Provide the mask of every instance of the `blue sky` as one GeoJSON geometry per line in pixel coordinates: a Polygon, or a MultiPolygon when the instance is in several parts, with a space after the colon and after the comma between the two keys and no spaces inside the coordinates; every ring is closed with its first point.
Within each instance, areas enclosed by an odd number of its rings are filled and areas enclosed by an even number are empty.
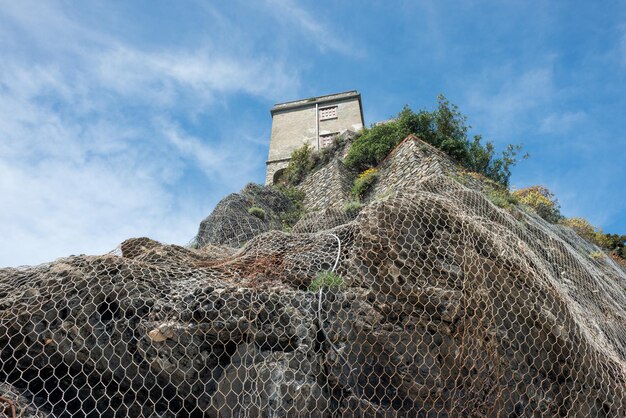
{"type": "Polygon", "coordinates": [[[265,1],[21,1],[0,0],[0,266],[34,264],[71,254],[99,254],[112,250],[127,237],[146,236],[168,243],[186,244],[195,234],[199,223],[222,197],[251,181],[263,182],[271,123],[269,108],[276,102],[353,89],[362,92],[366,124],[394,116],[406,103],[415,109],[432,108],[442,92],[467,115],[475,131],[502,148],[508,143],[523,143],[532,157],[515,169],[511,183],[517,187],[543,183],[556,193],[566,216],[582,216],[610,232],[626,233],[626,3],[622,1],[336,1],[269,0],[265,1]]]}

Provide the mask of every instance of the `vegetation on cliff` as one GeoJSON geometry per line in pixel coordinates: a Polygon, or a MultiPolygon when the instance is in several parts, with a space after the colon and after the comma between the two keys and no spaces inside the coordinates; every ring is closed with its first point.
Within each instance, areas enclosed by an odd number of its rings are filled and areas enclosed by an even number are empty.
{"type": "Polygon", "coordinates": [[[604,233],[602,229],[593,225],[586,219],[579,217],[566,218],[561,214],[560,205],[556,196],[547,187],[540,185],[536,185],[517,190],[507,195],[514,200],[509,200],[509,203],[520,204],[531,209],[545,220],[552,223],[559,223],[573,229],[578,235],[609,253],[622,259],[626,259],[626,235],[604,233]]]}
{"type": "MultiPolygon", "coordinates": [[[[486,185],[485,194],[490,201],[500,207],[507,208],[518,205],[531,210],[550,223],[561,223],[574,229],[579,235],[615,256],[626,260],[626,235],[608,234],[581,218],[566,219],[561,215],[559,202],[554,193],[544,186],[536,185],[512,191],[508,190],[511,170],[520,160],[527,158],[527,154],[521,155],[522,145],[509,144],[497,158],[494,143],[489,141],[483,144],[481,135],[475,135],[470,139],[468,135],[470,127],[467,117],[460,112],[457,106],[449,102],[444,96],[439,95],[436,110],[421,110],[416,113],[407,106],[401,110],[395,119],[365,129],[352,142],[344,160],[345,165],[354,173],[354,182],[351,192],[355,204],[359,206],[380,175],[375,168],[403,139],[412,134],[441,150],[465,170],[465,177],[470,176],[486,185]]],[[[286,185],[297,185],[311,172],[329,162],[346,144],[345,139],[338,137],[331,146],[318,152],[306,144],[293,152],[285,177],[286,185]]],[[[302,212],[295,210],[291,220],[286,222],[291,226],[298,220],[302,212]]],[[[462,176],[456,180],[464,182],[462,176]]]]}
{"type": "Polygon", "coordinates": [[[573,229],[577,234],[607,251],[623,259],[626,259],[626,235],[604,233],[602,229],[591,224],[590,222],[583,218],[577,217],[571,218],[564,218],[560,221],[565,225],[573,229]]]}
{"type": "Polygon", "coordinates": [[[558,222],[562,217],[560,211],[560,206],[556,197],[547,187],[539,185],[536,185],[513,191],[512,195],[517,199],[519,203],[523,204],[533,209],[539,216],[552,223],[558,222]]]}
{"type": "Polygon", "coordinates": [[[437,108],[433,111],[421,110],[416,113],[406,106],[400,112],[394,120],[365,129],[362,135],[355,140],[345,160],[346,165],[355,171],[360,172],[377,165],[408,135],[415,134],[421,139],[442,150],[454,160],[471,171],[479,173],[503,185],[508,187],[512,167],[518,163],[521,145],[509,144],[498,159],[495,155],[495,148],[493,142],[482,143],[482,136],[476,135],[470,139],[467,132],[471,128],[467,123],[467,117],[460,112],[457,106],[449,102],[444,96],[439,95],[437,108]]]}
{"type": "Polygon", "coordinates": [[[275,185],[273,188],[282,193],[292,204],[289,210],[285,210],[279,213],[279,217],[282,224],[283,230],[288,231],[297,223],[305,212],[304,203],[305,193],[292,186],[284,185],[275,185]]]}
{"type": "Polygon", "coordinates": [[[374,168],[370,168],[361,173],[355,180],[351,192],[354,198],[361,200],[366,193],[370,190],[376,181],[379,175],[378,171],[374,168]]]}
{"type": "Polygon", "coordinates": [[[328,163],[346,144],[346,140],[344,136],[338,134],[334,139],[331,145],[322,149],[317,151],[307,143],[293,152],[288,166],[285,171],[284,182],[289,185],[296,185],[302,181],[307,174],[328,163]]]}

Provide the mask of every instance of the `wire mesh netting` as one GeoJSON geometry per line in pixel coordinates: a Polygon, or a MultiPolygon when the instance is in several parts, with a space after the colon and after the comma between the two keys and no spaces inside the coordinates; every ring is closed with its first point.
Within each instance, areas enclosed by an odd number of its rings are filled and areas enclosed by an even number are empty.
{"type": "MultiPolygon", "coordinates": [[[[443,176],[432,176],[415,187],[368,204],[355,216],[336,211],[308,215],[289,234],[273,229],[250,238],[227,237],[231,243],[246,241],[241,248],[210,244],[197,249],[161,244],[146,238],[126,240],[117,252],[103,256],[73,256],[35,267],[0,269],[0,412],[7,416],[172,417],[181,416],[296,417],[366,416],[395,417],[517,416],[626,417],[626,272],[608,257],[589,257],[596,248],[571,231],[514,208],[507,212],[492,205],[483,195],[443,176]]],[[[243,229],[236,227],[222,234],[237,234],[243,229]]]]}

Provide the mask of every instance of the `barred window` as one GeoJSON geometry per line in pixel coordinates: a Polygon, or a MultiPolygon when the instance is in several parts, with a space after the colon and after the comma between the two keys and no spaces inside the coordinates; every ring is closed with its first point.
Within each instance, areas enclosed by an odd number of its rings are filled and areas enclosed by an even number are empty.
{"type": "Polygon", "coordinates": [[[319,116],[320,120],[324,120],[337,118],[337,106],[331,106],[333,107],[329,107],[321,108],[319,110],[319,116]]]}
{"type": "Polygon", "coordinates": [[[331,145],[332,145],[333,142],[337,133],[331,133],[329,134],[321,134],[320,137],[320,148],[325,148],[331,145]]]}

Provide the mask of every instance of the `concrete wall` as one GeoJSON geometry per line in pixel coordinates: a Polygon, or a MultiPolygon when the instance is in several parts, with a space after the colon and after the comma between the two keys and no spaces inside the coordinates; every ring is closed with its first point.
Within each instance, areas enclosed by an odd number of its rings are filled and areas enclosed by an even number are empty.
{"type": "MultiPolygon", "coordinates": [[[[316,103],[312,102],[301,107],[276,111],[273,115],[269,155],[267,164],[266,179],[266,184],[271,184],[275,172],[282,168],[286,167],[293,151],[307,143],[316,150],[318,146],[316,103]]],[[[363,128],[361,114],[360,101],[357,97],[321,103],[320,108],[337,105],[337,118],[319,121],[319,135],[338,133],[348,130],[358,131],[363,128]]]]}
{"type": "Polygon", "coordinates": [[[316,121],[315,104],[312,107],[289,110],[274,114],[272,120],[272,128],[268,161],[290,158],[292,152],[306,143],[316,148],[316,121]]]}
{"type": "Polygon", "coordinates": [[[322,120],[319,125],[320,135],[334,133],[339,133],[345,130],[360,131],[363,127],[361,119],[361,110],[359,105],[359,101],[356,98],[351,100],[334,103],[325,103],[319,107],[325,107],[337,105],[337,119],[322,120]]]}

